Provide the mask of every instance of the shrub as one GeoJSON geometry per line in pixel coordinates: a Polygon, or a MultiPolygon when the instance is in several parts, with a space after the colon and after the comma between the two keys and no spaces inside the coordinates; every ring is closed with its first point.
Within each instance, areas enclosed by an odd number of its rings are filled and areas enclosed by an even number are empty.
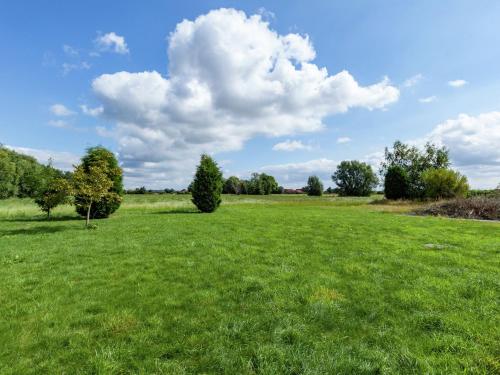
{"type": "Polygon", "coordinates": [[[403,199],[408,197],[408,193],[409,183],[408,175],[405,169],[397,165],[393,165],[388,168],[385,175],[384,184],[384,194],[387,199],[403,199]]]}
{"type": "MultiPolygon", "coordinates": [[[[87,149],[87,153],[82,159],[82,167],[88,171],[90,167],[104,161],[108,167],[106,169],[107,177],[113,182],[106,195],[103,195],[99,201],[93,202],[90,213],[90,217],[95,219],[106,218],[117,210],[120,206],[122,200],[123,190],[123,182],[122,171],[114,154],[105,148],[100,146],[87,149]]],[[[84,199],[77,193],[74,201],[77,213],[84,217],[87,217],[87,206],[84,199]]]]}
{"type": "Polygon", "coordinates": [[[310,196],[321,196],[323,192],[323,185],[319,178],[316,176],[311,176],[308,178],[307,187],[307,194],[310,196]]]}
{"type": "Polygon", "coordinates": [[[385,176],[391,166],[398,166],[402,168],[406,171],[408,179],[408,188],[405,196],[411,199],[425,198],[425,188],[422,179],[422,173],[429,168],[449,168],[449,151],[444,147],[440,148],[430,143],[426,144],[423,150],[416,147],[405,144],[397,140],[393,146],[393,150],[385,149],[385,159],[381,165],[381,176],[385,176]]]}
{"type": "Polygon", "coordinates": [[[61,204],[69,203],[72,189],[71,186],[67,180],[63,178],[57,178],[48,182],[46,186],[40,189],[36,198],[35,199],[35,203],[39,206],[42,211],[47,213],[47,218],[50,219],[51,210],[61,204]]]}
{"type": "Polygon", "coordinates": [[[223,184],[222,174],[219,168],[215,162],[210,156],[203,154],[199,165],[196,172],[194,180],[192,184],[192,201],[201,212],[212,212],[217,209],[221,202],[221,196],[223,184]]]}
{"type": "Polygon", "coordinates": [[[368,196],[377,185],[378,184],[378,180],[373,171],[370,165],[355,160],[353,161],[342,161],[337,168],[336,172],[332,175],[332,179],[338,187],[338,191],[341,196],[368,196]]]}
{"type": "Polygon", "coordinates": [[[425,190],[425,197],[432,199],[447,199],[452,198],[465,197],[469,188],[466,177],[455,171],[448,169],[441,168],[437,169],[431,168],[422,173],[422,179],[425,190]]]}
{"type": "Polygon", "coordinates": [[[461,198],[433,204],[423,209],[419,210],[415,213],[423,215],[444,216],[459,218],[493,220],[500,220],[500,198],[476,197],[464,199],[461,198]]]}

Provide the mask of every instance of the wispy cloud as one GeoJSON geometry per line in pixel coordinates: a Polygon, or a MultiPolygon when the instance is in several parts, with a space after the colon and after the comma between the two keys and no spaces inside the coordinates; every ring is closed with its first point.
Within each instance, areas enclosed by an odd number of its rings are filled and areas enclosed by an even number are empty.
{"type": "Polygon", "coordinates": [[[47,123],[51,126],[56,128],[65,129],[69,129],[73,127],[68,123],[66,121],[62,120],[58,119],[60,120],[51,120],[47,123]]]}
{"type": "Polygon", "coordinates": [[[351,138],[349,137],[341,137],[337,138],[337,144],[342,144],[351,142],[351,138]]]}
{"type": "Polygon", "coordinates": [[[88,62],[84,61],[77,63],[63,63],[62,65],[63,71],[63,75],[66,75],[72,71],[79,70],[87,70],[91,68],[91,66],[88,62]]]}
{"type": "Polygon", "coordinates": [[[437,96],[431,96],[427,97],[421,98],[419,100],[420,103],[429,103],[433,102],[437,100],[437,96]]]}
{"type": "Polygon", "coordinates": [[[77,49],[69,45],[65,44],[62,48],[65,54],[70,57],[75,57],[79,56],[79,53],[77,49]]]}
{"type": "Polygon", "coordinates": [[[419,73],[407,79],[403,82],[402,86],[407,88],[412,87],[418,84],[424,77],[421,73],[419,73]]]}
{"type": "Polygon", "coordinates": [[[80,108],[83,114],[90,116],[95,117],[99,116],[103,111],[104,110],[102,106],[100,106],[93,108],[89,107],[86,105],[80,105],[80,108]]]}

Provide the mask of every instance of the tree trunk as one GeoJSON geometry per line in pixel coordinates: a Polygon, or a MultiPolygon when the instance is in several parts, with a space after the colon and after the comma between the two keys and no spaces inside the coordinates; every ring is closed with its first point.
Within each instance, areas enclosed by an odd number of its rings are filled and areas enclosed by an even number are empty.
{"type": "Polygon", "coordinates": [[[50,209],[48,209],[47,212],[47,219],[50,220],[50,209]]]}
{"type": "Polygon", "coordinates": [[[86,225],[87,229],[88,228],[90,219],[90,214],[91,206],[92,202],[90,202],[87,210],[86,225]]]}

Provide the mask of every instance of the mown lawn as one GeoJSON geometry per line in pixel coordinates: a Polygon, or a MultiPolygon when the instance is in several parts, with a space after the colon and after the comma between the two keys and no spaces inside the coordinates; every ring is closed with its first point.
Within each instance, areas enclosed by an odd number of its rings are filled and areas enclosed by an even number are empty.
{"type": "Polygon", "coordinates": [[[367,203],[371,199],[311,198],[302,196],[226,197],[223,206],[214,214],[198,214],[191,207],[187,196],[128,196],[119,211],[109,219],[96,222],[98,230],[84,230],[84,221],[76,219],[70,206],[56,210],[54,221],[46,222],[29,200],[0,200],[0,374],[162,374],[257,374],[500,373],[500,223],[408,216],[393,207],[367,203]]]}

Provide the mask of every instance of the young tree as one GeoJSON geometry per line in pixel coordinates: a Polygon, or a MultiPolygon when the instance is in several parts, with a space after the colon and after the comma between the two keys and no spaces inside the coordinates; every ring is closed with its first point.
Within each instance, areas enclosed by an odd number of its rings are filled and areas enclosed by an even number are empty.
{"type": "Polygon", "coordinates": [[[433,199],[445,199],[450,198],[465,197],[469,189],[469,186],[467,182],[467,178],[458,172],[449,169],[439,168],[441,169],[430,168],[422,173],[422,179],[425,189],[425,197],[433,199]]]}
{"type": "Polygon", "coordinates": [[[342,161],[338,166],[336,171],[332,176],[332,180],[335,182],[339,189],[339,194],[342,196],[369,196],[378,183],[378,180],[371,167],[371,166],[365,163],[354,160],[355,161],[342,161]]]}
{"type": "Polygon", "coordinates": [[[38,195],[35,199],[35,203],[39,206],[42,211],[47,213],[47,218],[50,219],[51,214],[51,210],[61,204],[69,203],[72,190],[71,184],[67,180],[63,178],[54,178],[47,183],[38,193],[38,195]]]}
{"type": "MultiPolygon", "coordinates": [[[[87,148],[87,153],[82,159],[82,164],[86,170],[91,166],[97,163],[104,162],[107,166],[107,176],[113,182],[107,194],[105,195],[98,201],[93,202],[92,208],[90,214],[92,218],[103,218],[107,217],[119,208],[122,200],[123,190],[123,181],[122,170],[119,166],[118,161],[112,152],[101,146],[87,148]]],[[[75,204],[76,210],[81,216],[85,217],[87,214],[87,206],[77,193],[75,196],[75,204]]]]}
{"type": "Polygon", "coordinates": [[[308,179],[306,192],[307,191],[308,196],[321,196],[323,192],[323,185],[319,178],[316,176],[310,176],[308,179]]]}
{"type": "Polygon", "coordinates": [[[101,201],[108,193],[114,182],[109,177],[109,166],[104,160],[99,160],[86,167],[83,163],[75,167],[73,179],[75,194],[79,196],[81,205],[86,208],[86,227],[88,228],[90,220],[91,209],[94,203],[101,201]]]}
{"type": "Polygon", "coordinates": [[[409,183],[408,175],[405,169],[398,165],[389,166],[385,175],[384,184],[384,194],[387,199],[403,199],[408,197],[409,183]]]}
{"type": "Polygon", "coordinates": [[[214,160],[209,156],[203,153],[192,184],[192,201],[201,212],[212,212],[217,209],[221,202],[221,196],[223,184],[222,173],[214,160]]]}

